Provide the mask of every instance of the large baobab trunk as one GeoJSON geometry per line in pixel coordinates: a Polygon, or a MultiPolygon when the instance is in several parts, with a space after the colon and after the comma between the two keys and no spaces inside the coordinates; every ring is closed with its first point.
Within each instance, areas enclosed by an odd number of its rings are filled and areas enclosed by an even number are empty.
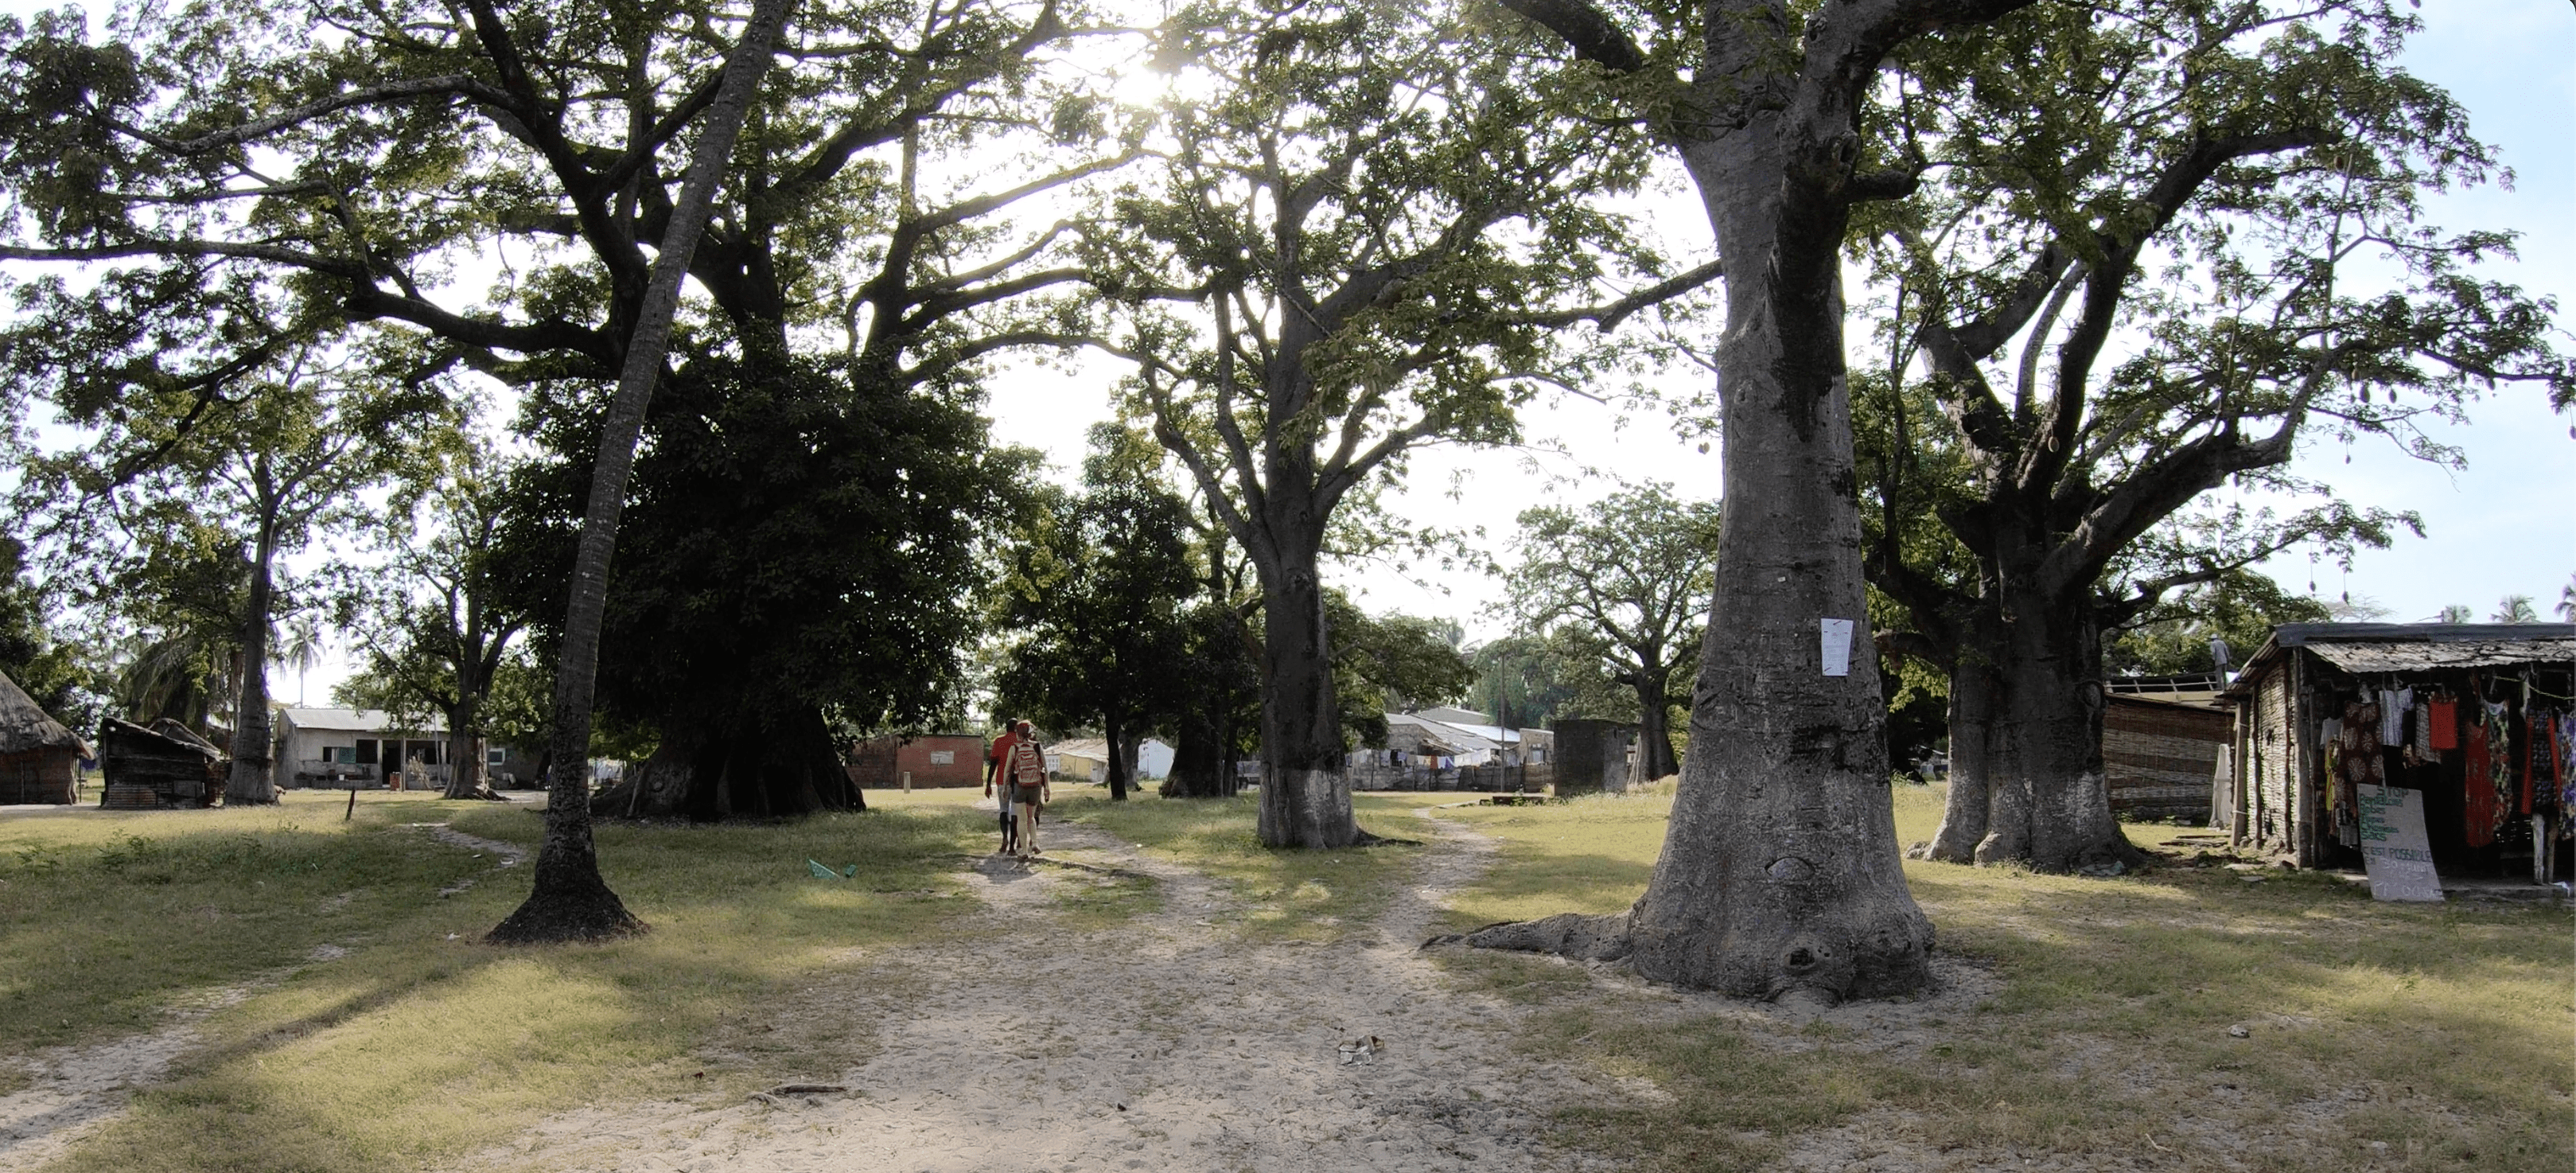
{"type": "MultiPolygon", "coordinates": [[[[1646,892],[1624,917],[1559,917],[1476,933],[1471,944],[1627,958],[1647,977],[1744,996],[1836,999],[1903,994],[1926,983],[1934,931],[1907,891],[1894,831],[1884,737],[1885,711],[1867,623],[1844,355],[1839,259],[1853,201],[1912,182],[1854,175],[1858,107],[1886,50],[1923,29],[2011,3],[1845,5],[1819,9],[1799,34],[1786,6],[1769,0],[1714,0],[1702,9],[1709,33],[1691,100],[1709,105],[1665,126],[1703,200],[1724,262],[1726,318],[1718,354],[1724,492],[1714,597],[1692,708],[1691,740],[1666,841],[1646,892]],[[1820,655],[1825,627],[1848,623],[1847,658],[1820,655]]],[[[1520,0],[1511,5],[1614,69],[1648,68],[1646,56],[1597,8],[1561,0],[1520,0]]]]}
{"type": "Polygon", "coordinates": [[[605,817],[682,818],[703,822],[736,817],[787,817],[824,811],[865,809],[864,798],[844,767],[841,748],[818,711],[809,706],[728,721],[704,721],[669,730],[653,755],[617,783],[602,789],[591,801],[592,814],[605,817]]]}
{"type": "Polygon", "coordinates": [[[2097,624],[2084,591],[2054,592],[2035,585],[2022,567],[1991,577],[1978,614],[1966,625],[1952,681],[1952,779],[1949,800],[1930,853],[1936,859],[1984,864],[2020,863],[2042,871],[2117,872],[2144,858],[2126,841],[2110,811],[2101,747],[2104,686],[2097,624]]]}
{"type": "Polygon", "coordinates": [[[449,799],[471,799],[490,796],[484,782],[486,765],[482,751],[474,732],[478,727],[482,685],[466,676],[472,669],[461,669],[459,673],[459,703],[447,714],[449,723],[448,754],[450,777],[444,796],[449,799]]]}
{"type": "Polygon", "coordinates": [[[1640,706],[1639,736],[1640,776],[1642,780],[1660,779],[1678,773],[1678,759],[1673,747],[1669,713],[1671,700],[1664,685],[1670,674],[1660,665],[1655,665],[1640,674],[1635,684],[1640,706]]]}
{"type": "Polygon", "coordinates": [[[1176,734],[1174,760],[1159,792],[1165,797],[1198,798],[1231,796],[1235,791],[1230,785],[1231,764],[1221,742],[1220,723],[1214,711],[1216,700],[1196,697],[1182,716],[1176,734]]]}
{"type": "Polygon", "coordinates": [[[1310,550],[1283,551],[1262,573],[1265,596],[1263,720],[1265,771],[1258,818],[1258,836],[1264,846],[1326,848],[1350,847],[1364,838],[1355,823],[1340,731],[1336,691],[1332,678],[1323,590],[1314,553],[1310,550]]]}
{"type": "Polygon", "coordinates": [[[275,550],[272,522],[263,520],[255,543],[247,609],[243,625],[238,697],[230,746],[231,764],[224,795],[226,805],[278,802],[272,767],[271,726],[266,671],[269,648],[269,625],[274,596],[273,565],[275,550]]]}
{"type": "Polygon", "coordinates": [[[1104,737],[1108,759],[1106,765],[1108,786],[1112,801],[1126,801],[1132,784],[1133,768],[1132,745],[1125,721],[1115,713],[1104,716],[1104,737]]]}
{"type": "MultiPolygon", "coordinates": [[[[761,78],[771,62],[771,44],[790,8],[786,0],[758,0],[728,60],[654,262],[627,341],[620,382],[603,427],[575,563],[554,693],[552,765],[545,827],[528,899],[488,935],[495,944],[590,940],[641,932],[645,924],[628,912],[599,873],[591,828],[588,760],[599,649],[611,558],[640,433],[665,356],[686,270],[711,214],[714,195],[761,78]]],[[[489,6],[477,6],[477,24],[499,20],[489,6]]]]}
{"type": "Polygon", "coordinates": [[[1729,136],[1685,155],[1728,261],[1726,338],[1720,353],[1724,493],[1714,600],[1693,707],[1691,743],[1669,832],[1648,890],[1628,917],[1629,951],[1640,973],[1659,979],[1763,998],[1804,991],[1834,999],[1904,993],[1926,982],[1933,931],[1906,889],[1893,823],[1880,684],[1868,634],[1844,361],[1838,259],[1846,216],[1840,206],[1795,206],[1781,172],[1790,162],[1779,131],[1729,136]],[[1824,653],[1824,625],[1839,619],[1851,627],[1841,658],[1824,653]]]}

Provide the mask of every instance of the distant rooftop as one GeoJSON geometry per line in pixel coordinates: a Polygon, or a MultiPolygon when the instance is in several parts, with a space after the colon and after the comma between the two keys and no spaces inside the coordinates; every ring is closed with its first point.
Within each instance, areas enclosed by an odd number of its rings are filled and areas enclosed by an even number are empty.
{"type": "Polygon", "coordinates": [[[396,724],[391,715],[385,710],[291,706],[282,710],[281,718],[298,729],[349,732],[445,733],[444,718],[432,715],[416,723],[396,724]]]}

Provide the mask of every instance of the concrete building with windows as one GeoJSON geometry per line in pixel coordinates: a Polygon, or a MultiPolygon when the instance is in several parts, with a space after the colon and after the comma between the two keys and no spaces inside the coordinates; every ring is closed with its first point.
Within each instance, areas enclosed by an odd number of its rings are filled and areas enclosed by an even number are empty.
{"type": "Polygon", "coordinates": [[[435,717],[403,723],[384,710],[289,707],[280,710],[275,721],[276,741],[272,753],[274,783],[280,787],[362,788],[386,785],[388,773],[401,773],[404,789],[444,787],[450,778],[449,746],[443,720],[435,717]]]}

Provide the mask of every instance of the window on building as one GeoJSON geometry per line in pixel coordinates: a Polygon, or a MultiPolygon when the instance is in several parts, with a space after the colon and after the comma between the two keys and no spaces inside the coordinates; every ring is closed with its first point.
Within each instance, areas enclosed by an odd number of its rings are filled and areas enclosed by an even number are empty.
{"type": "Polygon", "coordinates": [[[506,764],[507,753],[505,749],[493,748],[487,750],[487,765],[496,767],[506,764]]]}
{"type": "Polygon", "coordinates": [[[357,763],[357,750],[355,746],[342,746],[340,747],[329,747],[326,751],[326,760],[334,764],[353,765],[357,763]]]}
{"type": "Polygon", "coordinates": [[[354,748],[354,764],[369,765],[378,764],[379,744],[376,739],[358,739],[354,748]]]}

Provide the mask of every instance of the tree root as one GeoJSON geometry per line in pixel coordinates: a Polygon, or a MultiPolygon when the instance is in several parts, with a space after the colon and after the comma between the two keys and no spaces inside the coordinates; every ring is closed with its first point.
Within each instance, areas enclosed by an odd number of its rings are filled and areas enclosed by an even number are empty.
{"type": "Polygon", "coordinates": [[[600,885],[595,894],[567,893],[535,894],[485,937],[487,943],[501,945],[531,945],[597,942],[638,935],[649,931],[649,926],[629,912],[612,892],[600,885]]]}
{"type": "Polygon", "coordinates": [[[1425,841],[1389,836],[1382,836],[1360,829],[1357,833],[1357,837],[1350,846],[1360,848],[1383,846],[1423,846],[1425,841]]]}
{"type": "Polygon", "coordinates": [[[1567,913],[1527,922],[1501,922],[1466,933],[1438,936],[1426,941],[1422,948],[1459,943],[1471,948],[1551,954],[1586,961],[1616,961],[1625,958],[1631,950],[1627,914],[1595,915],[1567,913]]]}
{"type": "Polygon", "coordinates": [[[1905,859],[1954,863],[1963,866],[1999,866],[2024,865],[2038,872],[2104,878],[2150,869],[2158,863],[2157,857],[2137,847],[2122,836],[2095,846],[2055,866],[2048,866],[2026,857],[1956,858],[1942,852],[1931,842],[1918,842],[1905,851],[1905,859]]]}

